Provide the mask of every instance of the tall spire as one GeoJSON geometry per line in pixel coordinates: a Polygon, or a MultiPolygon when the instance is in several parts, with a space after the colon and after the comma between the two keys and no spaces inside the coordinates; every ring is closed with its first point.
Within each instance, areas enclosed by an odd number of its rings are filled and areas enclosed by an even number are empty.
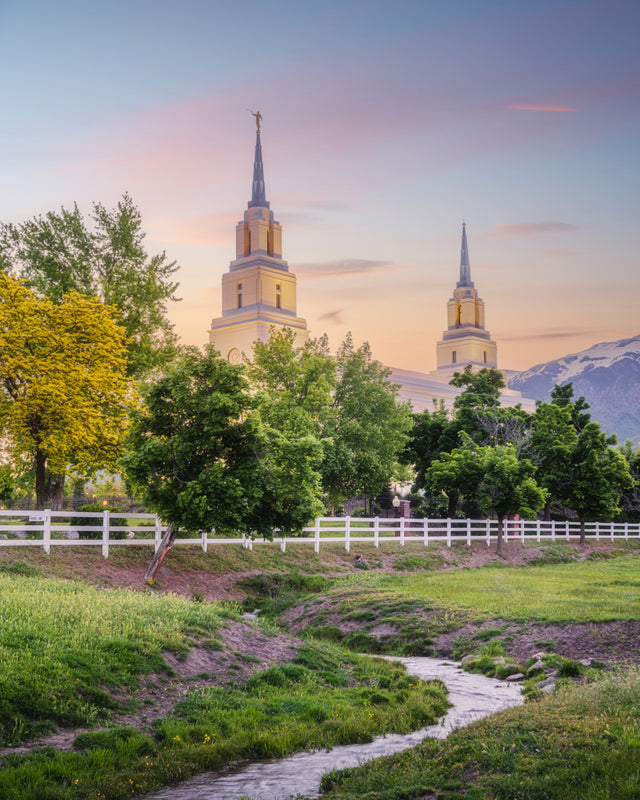
{"type": "Polygon", "coordinates": [[[257,207],[269,208],[270,204],[266,200],[265,186],[261,142],[259,128],[256,136],[252,191],[252,198],[248,204],[248,208],[257,207]]]}
{"type": "Polygon", "coordinates": [[[461,255],[460,266],[460,277],[456,287],[474,287],[474,283],[471,281],[468,249],[466,233],[466,223],[463,221],[461,255]]]}

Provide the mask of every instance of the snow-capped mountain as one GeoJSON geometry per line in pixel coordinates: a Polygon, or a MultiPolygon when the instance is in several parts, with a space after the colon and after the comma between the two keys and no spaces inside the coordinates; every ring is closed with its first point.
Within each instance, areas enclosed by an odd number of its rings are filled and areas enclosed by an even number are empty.
{"type": "Polygon", "coordinates": [[[629,437],[637,444],[640,440],[640,335],[632,338],[598,344],[584,351],[553,361],[537,365],[509,379],[509,388],[520,391],[524,396],[547,401],[553,386],[573,382],[575,397],[584,396],[591,407],[590,412],[594,420],[600,423],[603,429],[609,433],[615,433],[621,443],[629,437]]]}

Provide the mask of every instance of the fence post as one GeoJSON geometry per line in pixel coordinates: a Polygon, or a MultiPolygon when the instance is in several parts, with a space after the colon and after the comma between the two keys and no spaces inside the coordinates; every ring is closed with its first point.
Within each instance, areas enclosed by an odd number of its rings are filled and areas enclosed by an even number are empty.
{"type": "Polygon", "coordinates": [[[491,525],[491,521],[487,516],[486,523],[486,541],[487,547],[490,547],[491,525]]]}
{"type": "Polygon", "coordinates": [[[424,546],[428,546],[429,543],[428,538],[428,517],[423,518],[424,538],[424,546]]]}
{"type": "Polygon", "coordinates": [[[345,521],[345,549],[348,553],[350,550],[350,516],[346,516],[345,521]]]}
{"type": "Polygon", "coordinates": [[[523,517],[520,522],[521,528],[521,543],[524,544],[525,542],[525,521],[523,517]]]}
{"type": "Polygon", "coordinates": [[[320,518],[316,518],[314,525],[314,552],[319,555],[320,547],[320,518]]]}
{"type": "Polygon", "coordinates": [[[206,529],[202,531],[201,546],[203,552],[206,553],[207,551],[207,545],[208,533],[206,529]]]}
{"type": "Polygon", "coordinates": [[[46,554],[50,554],[51,530],[51,509],[44,509],[43,532],[43,549],[46,554]]]}
{"type": "Polygon", "coordinates": [[[401,546],[405,546],[405,518],[404,516],[400,518],[400,542],[401,546]]]}
{"type": "Polygon", "coordinates": [[[567,520],[565,524],[565,537],[568,541],[570,537],[570,524],[568,520],[567,520]]]}
{"type": "Polygon", "coordinates": [[[379,518],[377,515],[374,519],[374,545],[378,550],[379,546],[379,518]]]}
{"type": "Polygon", "coordinates": [[[280,547],[282,553],[286,553],[286,536],[281,536],[280,547]]]}
{"type": "Polygon", "coordinates": [[[447,547],[451,549],[451,532],[452,534],[451,528],[452,522],[450,518],[447,518],[446,537],[447,535],[447,547]]]}
{"type": "Polygon", "coordinates": [[[614,539],[614,524],[612,521],[610,524],[610,538],[612,542],[614,539]]]}
{"type": "Polygon", "coordinates": [[[625,522],[624,525],[624,536],[625,540],[628,540],[628,522],[625,522]]]}
{"type": "Polygon", "coordinates": [[[600,530],[599,525],[600,525],[599,521],[596,521],[595,528],[595,534],[596,542],[598,542],[600,537],[600,530]]]}
{"type": "Polygon", "coordinates": [[[536,540],[539,544],[541,540],[541,524],[540,519],[536,520],[536,540]]]}
{"type": "Polygon", "coordinates": [[[157,553],[159,549],[162,537],[162,524],[160,518],[156,515],[155,521],[154,542],[155,540],[154,548],[154,552],[157,553]]]}
{"type": "Polygon", "coordinates": [[[107,560],[109,553],[109,538],[110,530],[109,532],[110,520],[110,511],[106,509],[103,511],[102,534],[102,556],[107,560]]]}

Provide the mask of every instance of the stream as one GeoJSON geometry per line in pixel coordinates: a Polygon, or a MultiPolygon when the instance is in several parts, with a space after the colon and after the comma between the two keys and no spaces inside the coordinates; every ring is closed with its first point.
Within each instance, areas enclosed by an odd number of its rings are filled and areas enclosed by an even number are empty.
{"type": "Polygon", "coordinates": [[[286,758],[231,765],[223,770],[201,774],[184,782],[145,795],[143,800],[235,800],[247,795],[256,800],[283,800],[299,793],[314,799],[318,797],[320,781],[325,772],[356,766],[366,761],[416,746],[424,737],[445,738],[454,729],[507,708],[521,704],[523,700],[519,685],[504,682],[465,672],[453,663],[425,657],[393,658],[404,663],[408,673],[426,680],[439,679],[447,686],[449,700],[453,705],[441,722],[408,734],[389,734],[377,737],[372,743],[336,746],[331,750],[302,752],[286,758]]]}

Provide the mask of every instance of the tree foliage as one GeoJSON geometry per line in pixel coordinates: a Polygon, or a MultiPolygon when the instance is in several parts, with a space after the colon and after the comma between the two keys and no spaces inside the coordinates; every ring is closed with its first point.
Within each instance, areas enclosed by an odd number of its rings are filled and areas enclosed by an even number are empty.
{"type": "Polygon", "coordinates": [[[135,404],[135,393],[125,375],[126,351],[124,331],[114,320],[112,311],[95,298],[84,297],[74,292],[62,296],[58,305],[40,296],[20,282],[0,272],[0,422],[15,464],[23,463],[35,469],[38,508],[51,501],[53,507],[60,507],[64,478],[69,470],[87,477],[102,469],[113,468],[122,453],[128,410],[135,404]]]}
{"type": "Polygon", "coordinates": [[[323,486],[333,504],[361,493],[372,499],[387,485],[396,468],[400,453],[404,447],[412,419],[408,404],[397,402],[397,388],[389,383],[389,370],[373,359],[368,342],[355,349],[350,333],[336,354],[337,381],[328,413],[324,417],[323,428],[325,451],[321,469],[323,486]]]}
{"type": "Polygon", "coordinates": [[[176,530],[215,530],[220,533],[237,532],[271,538],[273,530],[297,531],[320,511],[318,469],[321,452],[317,440],[309,435],[291,437],[265,422],[261,413],[261,398],[251,394],[242,367],[229,364],[210,346],[203,355],[194,349],[187,350],[165,374],[147,388],[144,409],[136,414],[130,435],[128,453],[123,462],[127,476],[141,492],[145,502],[176,530]]]}
{"type": "Polygon", "coordinates": [[[535,468],[528,459],[519,459],[513,445],[482,448],[482,463],[481,467],[482,477],[478,485],[477,494],[479,504],[486,513],[495,513],[498,518],[497,552],[502,553],[504,518],[509,515],[520,515],[531,518],[543,506],[546,498],[546,491],[538,486],[534,478],[535,468]]]}
{"type": "Polygon", "coordinates": [[[425,475],[425,487],[432,496],[441,493],[446,494],[448,501],[447,513],[449,518],[455,518],[458,502],[461,498],[470,499],[474,498],[481,478],[483,466],[479,450],[467,435],[464,445],[448,453],[444,451],[440,457],[432,462],[425,475]]]}
{"type": "Polygon", "coordinates": [[[59,304],[70,291],[96,297],[118,310],[120,324],[124,327],[128,341],[129,357],[128,372],[133,375],[139,376],[164,363],[173,355],[176,339],[166,315],[167,303],[175,298],[177,284],[171,279],[177,268],[175,262],[168,262],[165,252],[151,256],[145,251],[141,215],[129,195],[125,193],[114,209],[108,209],[100,203],[93,203],[89,224],[75,204],[72,210],[63,208],[18,224],[0,223],[0,270],[23,279],[39,293],[59,304]]]}
{"type": "Polygon", "coordinates": [[[569,508],[575,510],[581,525],[580,544],[585,545],[585,522],[587,517],[614,517],[620,510],[620,501],[624,492],[631,489],[634,484],[628,464],[623,455],[612,447],[615,441],[606,435],[596,422],[588,422],[571,445],[566,448],[565,468],[558,481],[557,488],[559,499],[569,508]]]}

